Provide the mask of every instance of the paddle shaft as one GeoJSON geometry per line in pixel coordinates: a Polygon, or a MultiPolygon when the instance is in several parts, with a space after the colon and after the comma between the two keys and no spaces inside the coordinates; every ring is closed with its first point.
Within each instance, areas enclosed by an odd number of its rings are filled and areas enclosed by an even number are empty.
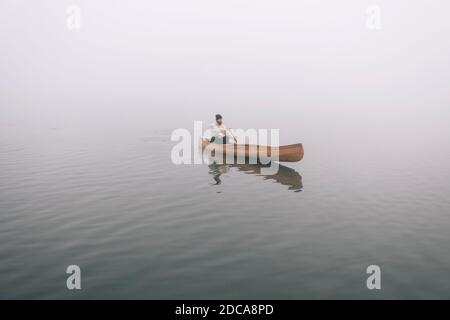
{"type": "Polygon", "coordinates": [[[235,141],[236,144],[237,142],[237,140],[233,133],[232,134],[231,129],[227,129],[227,131],[231,134],[235,141]]]}

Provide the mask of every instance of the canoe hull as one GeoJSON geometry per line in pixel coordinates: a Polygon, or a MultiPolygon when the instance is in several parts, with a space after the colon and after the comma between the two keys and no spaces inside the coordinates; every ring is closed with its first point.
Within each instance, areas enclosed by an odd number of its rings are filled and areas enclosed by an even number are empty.
{"type": "Polygon", "coordinates": [[[276,147],[244,144],[219,144],[211,143],[206,139],[202,139],[201,143],[203,152],[208,151],[214,156],[217,154],[222,154],[224,158],[234,158],[235,161],[240,158],[249,161],[253,159],[263,163],[267,161],[267,157],[276,157],[278,152],[278,161],[285,162],[297,162],[303,159],[304,152],[302,144],[295,144],[276,147]]]}

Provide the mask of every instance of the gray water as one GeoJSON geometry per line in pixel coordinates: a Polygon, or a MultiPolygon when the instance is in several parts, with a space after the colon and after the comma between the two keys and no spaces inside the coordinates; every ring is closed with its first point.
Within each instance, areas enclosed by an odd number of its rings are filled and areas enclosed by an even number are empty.
{"type": "Polygon", "coordinates": [[[448,9],[416,0],[383,5],[383,29],[372,32],[365,27],[365,7],[358,1],[316,3],[285,1],[276,6],[265,0],[256,6],[207,1],[175,2],[176,6],[137,1],[132,5],[98,1],[80,2],[84,13],[81,31],[65,30],[65,4],[45,0],[39,7],[19,1],[2,6],[2,49],[0,81],[0,298],[120,298],[181,299],[242,298],[260,299],[345,298],[450,298],[450,166],[449,25],[448,9]],[[209,124],[217,112],[223,113],[225,123],[234,128],[280,128],[280,144],[303,142],[306,154],[302,162],[285,164],[276,176],[263,176],[257,166],[174,165],[170,159],[172,130],[179,128],[193,129],[195,119],[209,124]],[[66,268],[74,263],[82,269],[82,291],[68,291],[66,268]],[[380,265],[382,290],[368,290],[366,269],[370,265],[380,265]]]}
{"type": "Polygon", "coordinates": [[[18,124],[7,127],[8,136],[3,136],[1,147],[0,292],[2,298],[414,298],[448,298],[450,262],[448,252],[450,220],[448,145],[431,147],[418,142],[416,147],[392,149],[363,138],[364,144],[350,145],[351,141],[305,142],[305,159],[281,168],[276,179],[259,175],[258,168],[212,167],[205,165],[173,165],[170,160],[171,141],[167,130],[136,129],[119,135],[97,128],[88,134],[86,127],[80,135],[68,129],[43,127],[25,128],[18,124]],[[78,292],[67,291],[65,268],[73,263],[82,268],[82,290],[78,292]],[[366,289],[366,266],[377,264],[382,268],[382,291],[373,292],[366,289]],[[220,184],[214,179],[219,174],[220,184]]]}

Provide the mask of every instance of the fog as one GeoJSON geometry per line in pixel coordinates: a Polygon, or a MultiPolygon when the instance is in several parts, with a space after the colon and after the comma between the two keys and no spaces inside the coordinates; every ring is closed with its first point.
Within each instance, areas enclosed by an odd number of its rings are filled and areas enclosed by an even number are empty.
{"type": "Polygon", "coordinates": [[[291,142],[327,134],[349,139],[368,130],[368,137],[416,134],[418,130],[429,137],[430,142],[439,137],[448,136],[450,67],[450,26],[448,1],[298,1],[294,0],[270,1],[265,0],[251,1],[181,0],[159,1],[4,1],[0,3],[0,36],[1,46],[0,69],[0,105],[2,131],[7,134],[6,125],[76,126],[87,122],[94,126],[103,123],[126,127],[144,126],[168,129],[183,127],[191,128],[194,120],[212,121],[214,113],[222,113],[228,126],[243,128],[278,128],[286,130],[285,140],[291,142]],[[71,31],[67,26],[67,6],[76,4],[81,8],[81,29],[71,31]],[[367,27],[369,5],[377,5],[380,9],[380,30],[374,30],[367,27]]]}
{"type": "Polygon", "coordinates": [[[110,299],[290,299],[297,298],[440,299],[449,297],[449,273],[450,213],[450,1],[438,0],[306,0],[121,0],[0,0],[0,258],[0,299],[110,299]],[[276,175],[261,177],[261,166],[176,165],[171,158],[171,134],[176,128],[194,129],[194,121],[203,120],[205,130],[218,112],[232,129],[279,129],[281,144],[302,143],[306,154],[300,162],[285,162],[276,175]],[[366,267],[375,264],[382,267],[383,291],[366,290],[366,267]],[[83,274],[82,291],[66,290],[66,267],[79,264],[83,274]],[[76,28],[73,8],[80,8],[80,29],[76,28]]]}

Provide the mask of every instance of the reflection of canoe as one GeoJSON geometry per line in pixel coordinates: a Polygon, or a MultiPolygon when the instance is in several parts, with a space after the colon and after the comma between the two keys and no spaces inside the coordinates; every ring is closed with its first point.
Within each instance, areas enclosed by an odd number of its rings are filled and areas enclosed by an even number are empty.
{"type": "Polygon", "coordinates": [[[233,167],[237,167],[239,171],[242,171],[246,173],[258,175],[263,176],[265,180],[272,180],[277,183],[284,185],[289,186],[289,190],[299,191],[303,188],[302,180],[302,176],[295,170],[291,168],[281,165],[279,165],[278,172],[272,175],[261,175],[261,169],[263,166],[255,164],[256,165],[248,164],[244,164],[242,165],[232,165],[233,167]]]}
{"type": "Polygon", "coordinates": [[[231,154],[236,160],[238,157],[245,158],[245,160],[251,159],[249,158],[260,160],[266,157],[270,157],[278,151],[278,157],[277,161],[290,162],[295,162],[299,161],[303,158],[304,152],[302,144],[295,144],[276,147],[244,144],[221,144],[211,143],[206,139],[202,139],[202,151],[210,151],[213,156],[216,154],[221,154],[225,157],[231,154]]]}
{"type": "Polygon", "coordinates": [[[221,184],[221,179],[220,177],[223,173],[228,172],[228,168],[232,167],[236,167],[238,171],[243,172],[247,174],[251,174],[261,176],[266,180],[273,181],[282,185],[288,186],[288,189],[293,191],[298,192],[303,188],[302,177],[297,171],[291,168],[284,166],[280,164],[277,173],[272,175],[265,175],[261,174],[261,168],[266,166],[255,164],[238,164],[226,165],[211,164],[210,166],[209,164],[210,172],[208,172],[212,175],[216,183],[214,184],[221,184]]]}

